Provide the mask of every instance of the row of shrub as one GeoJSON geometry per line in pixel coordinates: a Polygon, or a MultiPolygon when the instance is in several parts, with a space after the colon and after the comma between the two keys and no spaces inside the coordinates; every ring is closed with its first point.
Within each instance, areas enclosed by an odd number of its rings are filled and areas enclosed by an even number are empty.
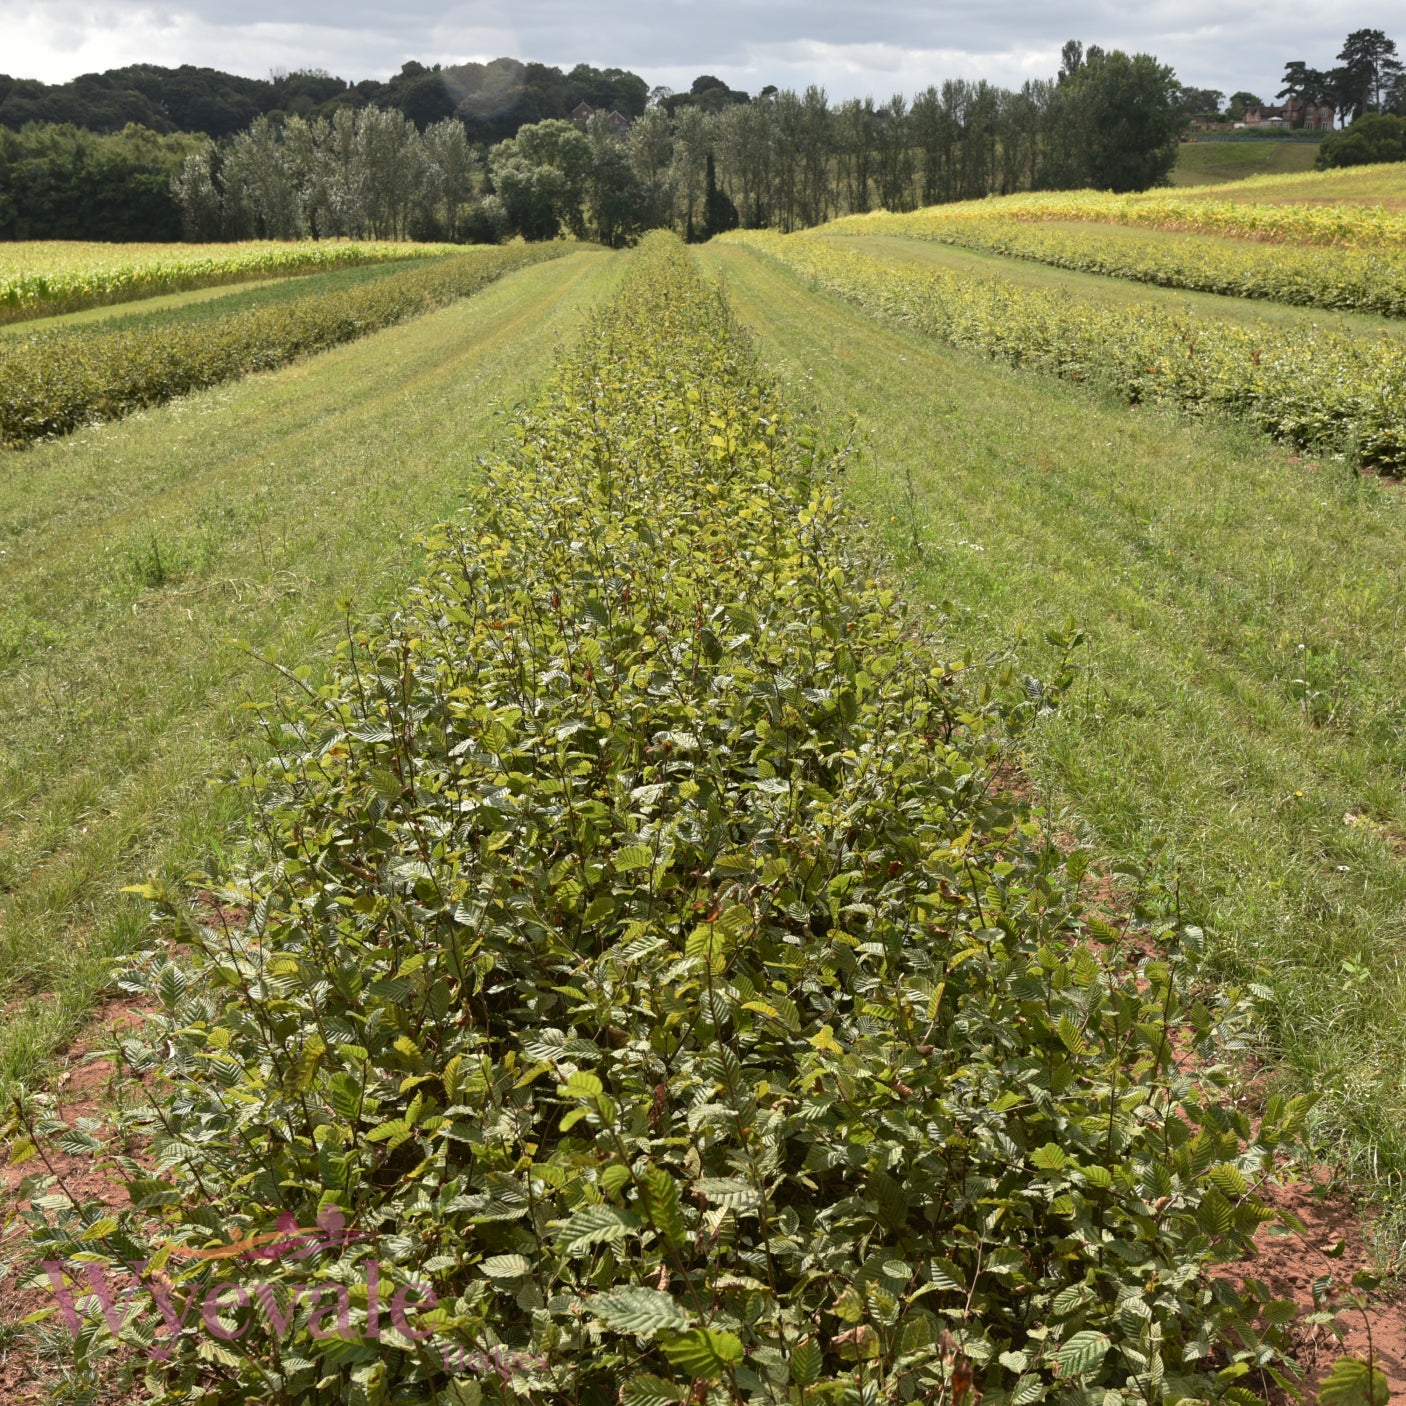
{"type": "Polygon", "coordinates": [[[1152,242],[1112,227],[1092,231],[1087,225],[1071,227],[1055,222],[1030,222],[1003,217],[952,220],[892,216],[875,218],[865,229],[1032,260],[1053,266],[1169,287],[1327,309],[1375,313],[1389,317],[1406,317],[1406,249],[1297,247],[1274,243],[1196,242],[1180,239],[1152,242]]]}
{"type": "Polygon", "coordinates": [[[1110,388],[1131,403],[1172,404],[1189,410],[1225,412],[1313,453],[1344,453],[1353,463],[1398,475],[1406,471],[1406,341],[1390,336],[1351,336],[1316,327],[1255,326],[1153,306],[1124,306],[1016,284],[1012,280],[912,265],[853,251],[820,237],[749,232],[724,236],[761,252],[875,315],[1004,362],[1110,388]]]}
{"type": "Polygon", "coordinates": [[[459,254],[365,284],[307,295],[209,320],[171,322],[129,330],[93,328],[6,337],[0,344],[0,446],[11,448],[67,433],[85,424],[116,419],[131,412],[253,372],[272,369],[300,356],[337,345],[471,294],[510,271],[563,254],[567,245],[493,247],[459,254]]]}
{"type": "MultiPolygon", "coordinates": [[[[158,1170],[118,1158],[134,1207],[72,1206],[45,1176],[31,1182],[36,1240],[91,1363],[121,1343],[141,1351],[160,1402],[583,1403],[968,1401],[974,1377],[989,1406],[1218,1400],[1249,1406],[1277,1363],[1287,1305],[1236,1291],[1209,1266],[1241,1254],[1269,1212],[1253,1191],[1301,1128],[1307,1104],[1272,1101],[1254,1128],[1226,1093],[1214,1050],[1244,1015],[1237,992],[1196,995],[1194,931],[1144,930],[1149,960],[1082,909],[1087,853],[1062,854],[1000,783],[1014,733],[1054,696],[953,654],[872,572],[815,441],[792,423],[717,290],[705,286],[677,239],[649,236],[615,302],[599,314],[457,521],[435,536],[425,576],[392,618],[350,629],[330,683],[264,718],[281,754],[250,779],[256,819],[243,875],[199,902],[153,881],[160,941],[123,982],[156,1012],[120,1054],[155,1099],[126,1120],[158,1170]],[[134,1295],[126,1318],[85,1294],[95,1264],[134,1295]]],[[[33,1120],[34,1135],[96,1147],[91,1132],[33,1120]]]]}
{"type": "MultiPolygon", "coordinates": [[[[1406,213],[1376,205],[1271,203],[1276,182],[1301,186],[1308,177],[1294,175],[1253,178],[1253,187],[1266,201],[1220,199],[1207,194],[1167,194],[1160,192],[1124,195],[1089,190],[1032,193],[930,208],[908,216],[858,215],[831,222],[831,232],[896,232],[888,228],[897,217],[914,233],[925,224],[1000,217],[1029,220],[1091,221],[1284,243],[1398,250],[1406,248],[1406,213]]],[[[1354,175],[1365,182],[1380,176],[1383,167],[1362,167],[1354,175]]]]}
{"type": "Polygon", "coordinates": [[[376,241],[327,240],[294,242],[254,241],[232,244],[174,246],[167,244],[114,246],[87,243],[40,242],[0,248],[0,323],[13,323],[183,291],[260,279],[318,273],[352,266],[463,252],[463,246],[376,241]]]}

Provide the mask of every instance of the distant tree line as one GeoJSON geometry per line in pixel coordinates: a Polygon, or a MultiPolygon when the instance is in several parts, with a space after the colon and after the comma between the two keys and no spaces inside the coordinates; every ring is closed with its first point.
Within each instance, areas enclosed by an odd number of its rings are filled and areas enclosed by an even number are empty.
{"type": "Polygon", "coordinates": [[[882,104],[856,98],[833,105],[820,87],[746,95],[704,74],[685,95],[656,89],[624,141],[613,137],[603,111],[585,125],[555,117],[519,126],[511,138],[476,147],[459,117],[446,117],[421,129],[399,111],[371,107],[281,120],[261,116],[235,137],[187,156],[175,187],[190,238],[337,236],[439,239],[550,238],[564,232],[618,246],[651,227],[673,226],[691,238],[705,238],[737,224],[790,230],[882,206],[894,210],[1017,190],[1093,186],[1121,191],[1145,188],[1166,179],[1185,120],[1184,97],[1172,71],[1152,58],[1069,43],[1058,76],[1013,90],[958,79],[882,104]]]}
{"type": "MultiPolygon", "coordinates": [[[[203,91],[227,103],[279,101],[230,132],[164,134],[131,124],[110,136],[31,122],[0,145],[0,231],[10,237],[168,238],[177,224],[189,239],[341,236],[490,241],[518,235],[539,240],[565,232],[619,246],[648,228],[673,226],[690,238],[704,238],[737,224],[790,230],[879,207],[897,210],[996,193],[1089,186],[1126,192],[1162,183],[1173,165],[1191,99],[1170,68],[1147,56],[1069,42],[1058,75],[1013,89],[952,79],[909,98],[829,100],[822,88],[745,93],[703,74],[685,94],[654,88],[624,70],[577,67],[569,72],[507,60],[435,70],[411,63],[381,91],[395,102],[364,102],[366,84],[352,89],[315,72],[281,76],[252,92],[208,70],[121,70],[121,74],[207,75],[203,91]],[[109,186],[128,171],[133,209],[119,221],[107,197],[84,203],[83,190],[109,186]],[[611,109],[634,121],[625,140],[613,136],[605,115],[611,109]],[[580,101],[599,114],[588,124],[566,119],[580,101]]],[[[166,89],[164,122],[174,121],[171,95],[166,89]]]]}
{"type": "Polygon", "coordinates": [[[353,84],[319,69],[274,73],[265,81],[187,65],[173,69],[144,64],[87,75],[56,85],[0,75],[0,126],[18,131],[30,122],[69,124],[95,133],[114,134],[134,123],[162,134],[185,132],[223,139],[249,127],[257,117],[332,117],[338,109],[391,108],[404,113],[422,132],[431,124],[452,116],[461,120],[471,141],[489,144],[514,135],[520,126],[548,118],[565,117],[582,101],[632,117],[643,114],[650,93],[644,79],[625,70],[579,64],[567,72],[553,66],[502,58],[490,63],[431,68],[411,60],[390,81],[364,80],[353,84]]]}

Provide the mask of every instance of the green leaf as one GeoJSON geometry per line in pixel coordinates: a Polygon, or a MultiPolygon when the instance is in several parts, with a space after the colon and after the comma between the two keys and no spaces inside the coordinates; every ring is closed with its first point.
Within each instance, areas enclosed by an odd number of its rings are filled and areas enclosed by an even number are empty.
{"type": "Polygon", "coordinates": [[[662,1339],[664,1351],[671,1363],[695,1379],[717,1380],[741,1363],[743,1356],[742,1342],[730,1332],[698,1328],[662,1339]]]}
{"type": "Polygon", "coordinates": [[[671,1294],[643,1286],[625,1286],[587,1300],[586,1307],[614,1331],[649,1338],[662,1331],[680,1330],[687,1327],[687,1316],[671,1294]]]}
{"type": "Polygon", "coordinates": [[[654,1228],[671,1249],[682,1248],[688,1237],[681,1210],[679,1187],[675,1180],[664,1168],[655,1166],[648,1169],[640,1179],[639,1196],[644,1217],[654,1228]]]}
{"type": "Polygon", "coordinates": [[[800,1343],[793,1349],[789,1363],[789,1374],[791,1382],[798,1387],[804,1388],[812,1385],[818,1380],[823,1366],[823,1358],[821,1350],[817,1343],[811,1339],[800,1343]]]}
{"type": "Polygon", "coordinates": [[[1102,1362],[1111,1345],[1109,1337],[1105,1333],[1089,1330],[1084,1330],[1076,1333],[1059,1347],[1055,1358],[1060,1376],[1064,1378],[1082,1376],[1092,1371],[1102,1362]]]}
{"type": "Polygon", "coordinates": [[[610,1206],[600,1205],[586,1207],[574,1213],[557,1232],[557,1243],[566,1254],[586,1254],[600,1244],[621,1245],[629,1232],[639,1224],[635,1216],[610,1206]]]}
{"type": "Polygon", "coordinates": [[[653,1374],[641,1373],[630,1378],[624,1385],[623,1396],[625,1406],[670,1406],[685,1399],[688,1393],[682,1386],[653,1374]]]}
{"type": "Polygon", "coordinates": [[[907,1221],[909,1208],[909,1198],[901,1185],[881,1169],[869,1174],[868,1183],[868,1193],[877,1203],[881,1220],[892,1229],[901,1229],[907,1221]]]}
{"type": "Polygon", "coordinates": [[[1390,1394],[1387,1379],[1380,1369],[1357,1357],[1343,1356],[1334,1364],[1332,1372],[1319,1389],[1320,1406],[1387,1406],[1390,1394]]]}
{"type": "Polygon", "coordinates": [[[513,1279],[528,1276],[531,1272],[531,1263],[521,1254],[504,1254],[491,1257],[482,1261],[479,1267],[485,1275],[491,1278],[513,1279]]]}

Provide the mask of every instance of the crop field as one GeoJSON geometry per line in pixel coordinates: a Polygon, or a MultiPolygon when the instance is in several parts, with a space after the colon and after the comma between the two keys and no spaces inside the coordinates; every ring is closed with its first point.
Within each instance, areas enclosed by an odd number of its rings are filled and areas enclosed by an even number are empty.
{"type": "Polygon", "coordinates": [[[1127,195],[1088,191],[1031,193],[937,206],[902,216],[884,212],[843,217],[824,227],[831,232],[887,232],[922,238],[928,229],[992,220],[1097,222],[1295,245],[1328,246],[1392,253],[1406,247],[1406,163],[1297,177],[1259,177],[1233,185],[1168,193],[1156,191],[1127,195]]]}
{"type": "Polygon", "coordinates": [[[195,289],[1,338],[0,345],[0,1087],[13,1207],[0,1206],[0,1311],[35,1316],[0,1328],[0,1389],[124,1404],[134,1360],[161,1403],[622,1401],[627,1406],[839,1406],[847,1400],[1120,1406],[1311,1399],[1374,1406],[1406,1387],[1401,1311],[1384,1303],[1406,1252],[1406,618],[1406,304],[1394,302],[1403,218],[1331,187],[1333,203],[1275,201],[1269,176],[1215,196],[1062,194],[850,219],[799,236],[739,231],[693,249],[658,232],[621,254],[575,245],[513,245],[387,269],[324,269],[213,296],[195,289]],[[1291,1209],[1303,1173],[1370,1206],[1370,1274],[1316,1240],[1291,1209]],[[97,1101],[64,1103],[64,1049],[109,997],[135,1009],[97,1101]],[[1243,1275],[1270,1233],[1296,1245],[1317,1299],[1243,1275]],[[319,1253],[282,1255],[288,1236],[320,1235],[319,1253]]]}
{"type": "Polygon", "coordinates": [[[0,323],[21,321],[184,290],[264,278],[288,276],[362,264],[463,252],[460,246],[341,240],[294,243],[262,241],[200,245],[99,244],[76,241],[31,241],[0,244],[0,323]]]}
{"type": "Polygon", "coordinates": [[[1161,286],[1318,308],[1366,312],[1397,318],[1406,316],[1406,248],[1313,247],[1237,239],[1222,236],[1172,235],[1157,229],[1130,228],[1093,222],[1031,221],[1009,217],[944,219],[917,217],[875,217],[849,229],[851,234],[931,240],[1075,270],[1161,286]]]}

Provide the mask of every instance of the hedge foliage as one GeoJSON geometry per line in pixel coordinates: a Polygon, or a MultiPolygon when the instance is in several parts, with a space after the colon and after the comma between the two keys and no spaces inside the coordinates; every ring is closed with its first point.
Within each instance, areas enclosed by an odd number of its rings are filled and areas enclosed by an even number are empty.
{"type": "MultiPolygon", "coordinates": [[[[846,217],[825,227],[833,232],[892,232],[891,225],[900,219],[915,230],[922,225],[998,217],[1026,220],[1090,221],[1295,244],[1406,251],[1406,212],[1363,204],[1276,204],[1214,198],[1203,194],[1170,195],[1159,192],[1125,195],[1082,190],[1034,193],[934,207],[904,217],[883,213],[846,217]]],[[[1303,184],[1305,176],[1255,178],[1253,185],[1271,195],[1274,181],[1303,184]]],[[[1382,168],[1364,168],[1364,176],[1378,174],[1382,168]]]]}
{"type": "MultiPolygon", "coordinates": [[[[1276,1362],[1286,1305],[1242,1297],[1212,1271],[1271,1216],[1254,1192],[1302,1126],[1307,1103],[1273,1100],[1255,1127],[1224,1093],[1215,1050],[1245,1015],[1238,992],[1196,996],[1194,931],[1145,930],[1149,959],[1082,910],[1083,851],[1065,858],[999,782],[1009,739],[1052,695],[964,668],[854,553],[852,525],[811,439],[792,425],[725,306],[672,237],[649,236],[618,299],[598,317],[459,520],[434,539],[427,575],[389,622],[350,632],[333,679],[281,725],[282,755],[250,780],[258,818],[248,874],[219,897],[251,915],[230,923],[153,882],[164,940],[125,980],[159,1011],[121,1053],[160,1102],[130,1115],[160,1173],[125,1162],[134,1211],[72,1206],[41,1176],[34,1241],[50,1261],[135,1262],[175,1309],[215,1297],[226,1342],[189,1328],[147,1378],[161,1402],[590,1403],[960,1401],[975,1372],[988,1406],[1213,1399],[1251,1406],[1248,1384],[1276,1362]],[[318,1220],[364,1238],[293,1263],[183,1257],[318,1220]],[[373,1263],[382,1289],[430,1282],[438,1303],[373,1340],[365,1285],[373,1263]],[[307,1284],[347,1288],[340,1338],[294,1294],[307,1284]],[[271,1280],[291,1321],[278,1339],[257,1297],[271,1280]]],[[[85,1353],[171,1341],[139,1297],[113,1328],[90,1299],[85,1353]]],[[[38,1125],[71,1148],[90,1134],[38,1125]]]]}
{"type": "Polygon", "coordinates": [[[170,323],[130,330],[91,328],[0,339],[0,445],[9,448],[64,434],[93,421],[110,419],[252,372],[271,369],[300,356],[344,342],[469,295],[511,270],[561,255],[568,246],[560,244],[485,248],[447,258],[367,284],[294,298],[273,306],[252,308],[217,319],[170,323]]]}
{"type": "Polygon", "coordinates": [[[256,279],[316,273],[356,265],[463,252],[463,246],[370,241],[328,240],[324,241],[253,241],[207,245],[155,244],[118,245],[59,241],[36,241],[0,246],[0,325],[194,289],[256,279]]]}
{"type": "Polygon", "coordinates": [[[1008,217],[945,219],[907,216],[878,217],[865,226],[869,232],[905,236],[1027,259],[1050,265],[1163,286],[1312,307],[1406,317],[1406,249],[1304,248],[1272,243],[1196,243],[1182,240],[1152,243],[1133,235],[1050,222],[1034,223],[1008,217]]]}
{"type": "Polygon", "coordinates": [[[1344,453],[1355,463],[1395,475],[1406,472],[1406,342],[1394,336],[1352,336],[1313,327],[1288,332],[1269,323],[1258,327],[1158,307],[1112,305],[1058,291],[1023,287],[1006,279],[910,265],[850,250],[813,235],[779,236],[764,231],[724,236],[759,251],[875,315],[1009,364],[1110,387],[1133,403],[1173,404],[1190,410],[1226,412],[1314,453],[1344,453]]]}

